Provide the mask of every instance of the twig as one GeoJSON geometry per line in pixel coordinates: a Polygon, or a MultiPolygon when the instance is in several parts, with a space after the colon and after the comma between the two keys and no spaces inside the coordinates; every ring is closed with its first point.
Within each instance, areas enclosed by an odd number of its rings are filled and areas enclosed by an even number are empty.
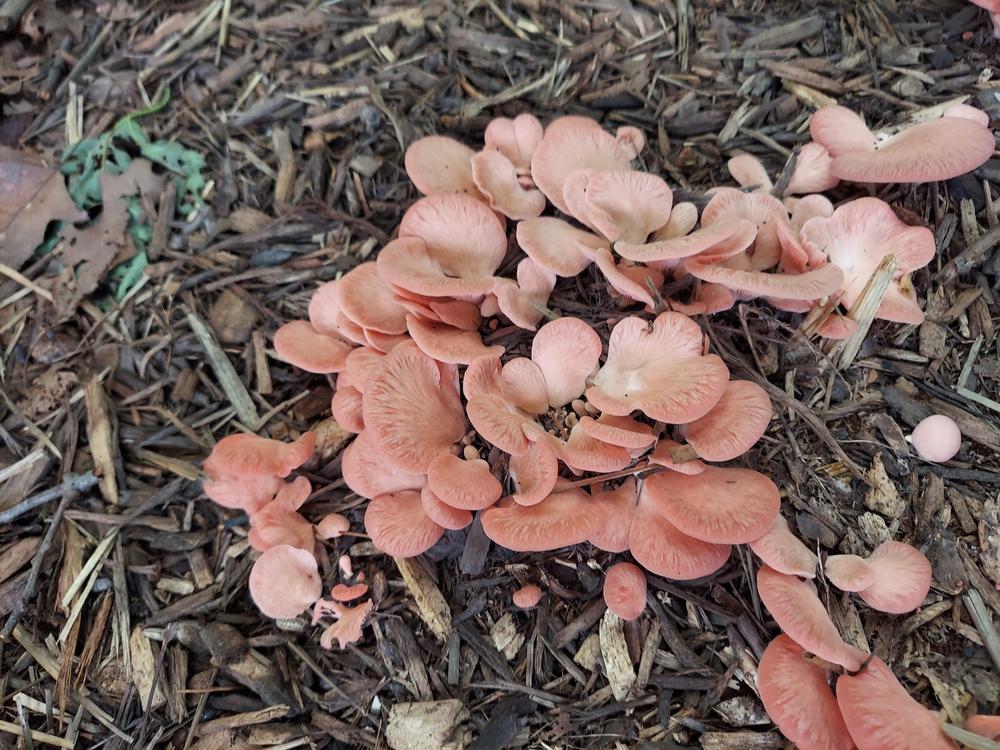
{"type": "Polygon", "coordinates": [[[959,254],[950,260],[934,278],[935,282],[946,283],[955,279],[958,275],[966,273],[979,267],[1000,242],[1000,223],[989,230],[959,254]]]}
{"type": "Polygon", "coordinates": [[[73,493],[83,493],[98,484],[98,479],[91,471],[81,475],[68,475],[61,485],[51,488],[26,499],[6,510],[0,512],[0,525],[6,524],[44,504],[63,496],[67,491],[73,493]]]}
{"type": "Polygon", "coordinates": [[[847,369],[853,362],[867,336],[868,332],[888,289],[897,268],[895,255],[890,254],[884,257],[870,277],[858,298],[848,311],[847,317],[858,324],[857,330],[842,346],[838,364],[840,369],[847,369]]]}
{"type": "Polygon", "coordinates": [[[237,374],[235,369],[208,326],[193,310],[188,310],[187,317],[190,327],[200,342],[222,388],[241,420],[247,425],[255,425],[259,419],[259,415],[249,393],[237,374]]]}
{"type": "Polygon", "coordinates": [[[988,652],[996,666],[1000,669],[1000,638],[982,599],[978,591],[970,589],[963,596],[963,601],[977,630],[981,636],[988,652]]]}
{"type": "Polygon", "coordinates": [[[957,741],[964,747],[974,750],[1000,750],[1000,743],[983,736],[970,731],[945,722],[942,726],[943,730],[948,736],[957,741]]]}

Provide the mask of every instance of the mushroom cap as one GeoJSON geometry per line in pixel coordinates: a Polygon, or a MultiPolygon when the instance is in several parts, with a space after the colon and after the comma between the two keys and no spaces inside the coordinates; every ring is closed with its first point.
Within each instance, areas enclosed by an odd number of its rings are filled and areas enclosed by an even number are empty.
{"type": "Polygon", "coordinates": [[[631,528],[638,497],[638,488],[637,481],[634,476],[628,478],[615,489],[606,490],[596,487],[592,489],[592,498],[604,506],[606,518],[604,523],[587,541],[602,550],[618,553],[628,550],[631,528]]]}
{"type": "Polygon", "coordinates": [[[573,277],[582,272],[591,262],[594,251],[601,247],[607,247],[607,241],[601,237],[573,226],[567,222],[554,217],[541,216],[521,221],[517,224],[515,232],[517,243],[526,254],[538,264],[561,277],[573,277]]]}
{"type": "Polygon", "coordinates": [[[603,591],[604,599],[609,609],[616,615],[625,620],[635,620],[641,615],[646,606],[646,595],[647,583],[645,574],[642,569],[632,563],[620,562],[608,569],[605,576],[603,591]]]}
{"type": "Polygon", "coordinates": [[[818,560],[815,554],[805,546],[791,530],[787,522],[782,516],[778,515],[770,529],[760,538],[749,543],[751,550],[768,566],[781,573],[806,578],[814,578],[818,560]]]}
{"type": "Polygon", "coordinates": [[[425,484],[420,493],[422,507],[429,518],[436,523],[446,529],[455,530],[464,528],[471,524],[473,519],[472,513],[468,510],[456,508],[446,503],[439,498],[425,484]]]}
{"type": "Polygon", "coordinates": [[[666,312],[658,315],[651,325],[636,316],[620,320],[611,332],[607,360],[592,380],[593,385],[587,391],[587,399],[598,408],[613,415],[626,416],[637,408],[653,419],[676,424],[691,422],[705,415],[722,397],[729,379],[728,369],[718,356],[702,354],[703,337],[699,326],[689,318],[677,312],[666,312]]]}
{"type": "MultiPolygon", "coordinates": [[[[709,226],[704,226],[692,232],[678,232],[669,236],[662,236],[665,232],[657,232],[652,241],[644,243],[630,243],[623,241],[615,242],[614,249],[619,255],[632,261],[649,263],[654,262],[677,260],[694,256],[732,238],[737,234],[752,231],[751,222],[725,221],[720,220],[709,226]]],[[[682,203],[675,207],[670,218],[679,213],[680,207],[692,204],[682,203]]],[[[685,220],[691,215],[685,210],[685,220]]],[[[671,229],[670,221],[664,229],[671,229]]],[[[693,215],[697,219],[696,208],[693,215]]]]}
{"type": "Polygon", "coordinates": [[[634,170],[606,171],[591,169],[581,169],[569,174],[564,184],[563,195],[570,214],[613,243],[621,240],[640,244],[651,234],[665,225],[669,220],[672,204],[672,192],[663,179],[650,173],[634,170]]]}
{"type": "Polygon", "coordinates": [[[871,152],[875,150],[876,139],[861,117],[846,107],[835,105],[819,109],[810,117],[810,133],[813,140],[825,148],[832,157],[854,152],[871,152]]]}
{"type": "Polygon", "coordinates": [[[339,513],[331,513],[323,517],[316,526],[317,532],[321,539],[327,540],[340,537],[350,529],[350,521],[343,515],[339,513]]]}
{"type": "Polygon", "coordinates": [[[473,179],[477,188],[486,198],[491,208],[514,220],[521,220],[539,216],[544,211],[546,204],[545,196],[537,189],[526,189],[521,185],[514,164],[500,152],[488,148],[474,155],[471,161],[473,179]]]}
{"type": "Polygon", "coordinates": [[[543,501],[553,492],[558,476],[558,463],[556,454],[549,440],[539,439],[529,441],[526,452],[510,457],[508,467],[510,477],[514,484],[515,491],[510,498],[519,505],[535,505],[543,501]]]}
{"type": "Polygon", "coordinates": [[[799,152],[795,168],[785,193],[791,195],[820,193],[833,188],[840,182],[839,178],[833,175],[831,170],[832,160],[828,151],[819,143],[811,142],[802,146],[799,152]]]}
{"type": "Polygon", "coordinates": [[[310,373],[323,374],[338,372],[344,368],[347,355],[354,347],[347,341],[317,332],[309,321],[297,320],[282,325],[275,333],[273,341],[276,353],[280,359],[310,373]]]}
{"type": "Polygon", "coordinates": [[[693,475],[703,473],[706,468],[706,464],[696,458],[678,463],[673,457],[672,452],[675,448],[680,448],[682,444],[662,436],[658,441],[655,449],[648,457],[650,462],[680,473],[693,475]]]}
{"type": "Polygon", "coordinates": [[[610,285],[615,292],[625,298],[643,303],[649,309],[654,309],[655,303],[651,294],[642,281],[633,277],[635,267],[617,264],[610,250],[606,248],[600,248],[595,253],[595,263],[610,285]]]}
{"type": "Polygon", "coordinates": [[[828,580],[841,591],[854,592],[862,591],[873,584],[877,573],[865,558],[851,554],[833,555],[828,557],[824,565],[824,572],[828,580]]]}
{"type": "Polygon", "coordinates": [[[563,317],[546,323],[535,334],[531,348],[531,359],[542,372],[549,405],[553,407],[563,406],[582,395],[586,387],[586,381],[597,369],[602,349],[601,339],[591,326],[578,318],[563,317]]]}
{"type": "Polygon", "coordinates": [[[471,298],[487,294],[492,290],[495,280],[492,275],[464,277],[451,273],[433,256],[429,247],[420,237],[400,237],[385,244],[376,259],[379,275],[399,290],[432,297],[442,297],[455,296],[471,298]]]}
{"type": "Polygon", "coordinates": [[[757,571],[757,585],[760,598],[779,626],[788,636],[805,649],[832,663],[838,664],[850,671],[858,670],[867,655],[844,642],[819,598],[812,583],[776,571],[765,565],[757,571]]]}
{"type": "Polygon", "coordinates": [[[553,493],[542,502],[531,506],[525,506],[514,503],[506,507],[495,506],[484,511],[481,516],[484,533],[497,544],[513,551],[524,552],[549,551],[583,542],[600,528],[605,518],[605,508],[578,487],[564,491],[553,493]]]}
{"type": "Polygon", "coordinates": [[[465,435],[465,416],[457,390],[446,381],[437,362],[419,350],[414,344],[398,345],[382,362],[365,388],[362,405],[365,433],[369,433],[385,459],[407,472],[418,473],[426,472],[431,461],[440,454],[447,451],[465,435]]]}
{"type": "Polygon", "coordinates": [[[305,463],[311,456],[315,447],[316,435],[312,432],[306,432],[291,443],[265,438],[249,433],[242,433],[226,436],[215,445],[207,461],[210,465],[213,478],[225,478],[286,477],[291,471],[305,463]]]}
{"type": "Polygon", "coordinates": [[[320,645],[325,649],[332,649],[334,639],[342,650],[349,644],[355,643],[361,640],[363,636],[363,626],[375,605],[371,600],[354,607],[349,607],[338,602],[329,602],[329,607],[337,617],[337,621],[327,628],[320,637],[320,645]]]}
{"type": "Polygon", "coordinates": [[[362,497],[372,499],[380,495],[406,490],[420,489],[426,480],[424,474],[405,471],[381,459],[381,451],[370,432],[365,429],[348,445],[343,454],[341,471],[344,480],[348,487],[362,497]]]}
{"type": "Polygon", "coordinates": [[[781,249],[777,236],[777,228],[779,224],[788,222],[788,213],[781,201],[767,193],[747,193],[734,188],[725,187],[716,189],[711,199],[701,213],[702,226],[710,226],[720,221],[727,223],[740,219],[752,222],[756,226],[757,231],[753,246],[727,264],[734,269],[750,271],[763,271],[776,265],[780,257],[781,249]]]}
{"type": "Polygon", "coordinates": [[[428,466],[427,485],[439,500],[454,508],[469,511],[482,510],[495,504],[502,494],[502,487],[497,479],[492,474],[488,463],[482,459],[465,460],[449,452],[439,454],[428,466]]]}
{"type": "Polygon", "coordinates": [[[968,718],[964,725],[964,729],[996,741],[1000,736],[1000,716],[988,715],[975,715],[968,718]]]}
{"type": "Polygon", "coordinates": [[[420,492],[407,490],[378,496],[370,501],[364,517],[364,524],[374,546],[389,556],[407,558],[421,554],[431,548],[444,533],[445,529],[431,519],[423,509],[420,492]]]}
{"type": "Polygon", "coordinates": [[[251,596],[262,613],[276,619],[290,619],[298,616],[319,598],[322,592],[322,582],[319,575],[317,562],[312,552],[286,545],[278,545],[264,551],[255,562],[251,570],[248,583],[251,596]]]}
{"type": "Polygon", "coordinates": [[[478,332],[463,330],[443,323],[431,321],[415,315],[406,315],[406,327],[411,337],[421,351],[440,362],[467,365],[477,357],[492,354],[498,356],[503,354],[505,350],[503,346],[486,346],[478,332]]]}
{"type": "Polygon", "coordinates": [[[628,155],[630,159],[636,159],[645,147],[646,140],[644,132],[639,128],[631,126],[620,126],[616,131],[615,135],[616,139],[628,155]]]}
{"type": "Polygon", "coordinates": [[[749,381],[729,381],[721,398],[706,415],[684,426],[684,437],[697,451],[699,456],[705,460],[717,462],[727,461],[742,455],[752,447],[766,431],[772,416],[772,406],[767,392],[757,384],[749,381]]]}
{"type": "Polygon", "coordinates": [[[338,425],[345,430],[358,434],[364,430],[362,403],[362,394],[357,389],[350,385],[339,383],[331,400],[331,412],[338,425]]]}
{"type": "Polygon", "coordinates": [[[712,544],[740,544],[758,539],[770,529],[780,510],[780,497],[778,487],[764,475],[748,469],[707,466],[703,472],[693,475],[670,471],[654,475],[644,482],[650,502],[655,504],[659,512],[684,534],[712,544]]]}
{"type": "Polygon", "coordinates": [[[474,152],[467,146],[454,139],[443,136],[432,135],[414,141],[407,149],[404,156],[404,167],[411,181],[423,195],[452,192],[479,195],[473,179],[471,160],[474,152]]]}
{"type": "Polygon", "coordinates": [[[642,450],[652,446],[656,439],[651,426],[636,420],[628,416],[615,416],[608,414],[603,414],[596,420],[588,416],[581,417],[579,421],[580,429],[591,437],[607,444],[618,446],[632,450],[642,450]]]}
{"type": "Polygon", "coordinates": [[[340,583],[336,584],[332,587],[330,595],[332,600],[340,602],[347,602],[352,601],[363,596],[368,592],[368,585],[362,582],[351,586],[340,583]]]}
{"type": "MultiPolygon", "coordinates": [[[[221,476],[221,478],[209,478],[203,482],[203,490],[207,497],[222,507],[242,510],[248,513],[254,513],[273,499],[284,483],[281,477],[273,476],[236,478],[221,476]]],[[[207,474],[212,475],[210,460],[206,460],[204,469],[207,474]]]]}
{"type": "Polygon", "coordinates": [[[484,142],[486,147],[498,151],[511,162],[519,174],[530,173],[531,159],[535,149],[544,136],[544,129],[540,121],[532,115],[524,113],[512,119],[502,117],[491,120],[484,131],[484,142]]]}
{"type": "Polygon", "coordinates": [[[260,551],[265,551],[278,546],[289,546],[312,552],[315,545],[313,526],[297,512],[291,512],[275,507],[273,502],[251,517],[251,527],[248,534],[248,540],[253,548],[260,551]]]}
{"type": "Polygon", "coordinates": [[[936,414],[925,418],[914,428],[911,438],[912,445],[920,457],[927,461],[939,463],[949,461],[957,454],[961,447],[962,434],[960,429],[955,421],[946,415],[936,414]]]}
{"type": "Polygon", "coordinates": [[[369,380],[386,355],[377,349],[367,346],[362,346],[352,350],[347,357],[346,366],[338,376],[337,383],[338,387],[348,384],[359,392],[363,393],[369,380]]]}
{"type": "Polygon", "coordinates": [[[528,257],[519,261],[516,272],[517,284],[505,279],[496,279],[494,293],[499,311],[506,315],[516,326],[530,330],[535,330],[537,324],[543,316],[544,308],[555,285],[557,278],[556,274],[528,257]]]}
{"type": "Polygon", "coordinates": [[[376,261],[368,261],[358,265],[342,277],[338,288],[340,305],[343,313],[354,322],[363,328],[386,334],[401,334],[407,332],[406,324],[407,310],[401,303],[390,284],[379,275],[376,261]]]}
{"type": "Polygon", "coordinates": [[[782,634],[772,640],[763,653],[758,666],[757,677],[758,692],[768,714],[784,735],[802,750],[853,750],[855,746],[845,724],[828,681],[828,672],[806,659],[804,649],[786,635],[782,634]]]}
{"type": "Polygon", "coordinates": [[[880,545],[866,560],[873,573],[873,579],[870,585],[858,591],[861,598],[874,609],[894,614],[908,613],[920,606],[929,592],[932,578],[932,567],[925,555],[911,545],[899,542],[887,541],[880,545]]]}
{"type": "Polygon", "coordinates": [[[765,192],[770,192],[773,183],[763,163],[755,156],[748,154],[740,154],[729,159],[727,163],[727,169],[735,181],[743,188],[757,188],[765,192]]]}
{"type": "Polygon", "coordinates": [[[872,656],[863,670],[854,675],[844,674],[837,679],[837,700],[845,723],[859,750],[954,750],[955,745],[945,734],[936,715],[916,702],[900,684],[890,669],[880,658],[872,656]]]}
{"type": "MultiPolygon", "coordinates": [[[[558,456],[567,466],[578,471],[588,471],[602,473],[618,471],[627,467],[632,461],[631,454],[625,448],[604,442],[592,436],[578,423],[571,428],[569,438],[559,446],[558,456]]],[[[541,439],[556,439],[536,427],[541,439]]]]}
{"type": "Polygon", "coordinates": [[[539,586],[532,584],[528,584],[516,590],[512,595],[512,600],[515,606],[521,609],[529,609],[537,606],[543,594],[542,590],[539,586]]]}

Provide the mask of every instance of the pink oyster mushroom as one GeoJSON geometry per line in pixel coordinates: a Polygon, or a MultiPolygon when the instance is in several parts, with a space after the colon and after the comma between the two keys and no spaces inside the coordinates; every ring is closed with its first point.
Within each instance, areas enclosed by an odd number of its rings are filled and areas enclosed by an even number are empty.
{"type": "Polygon", "coordinates": [[[512,601],[514,605],[520,609],[531,609],[538,605],[542,597],[543,593],[539,586],[532,584],[528,584],[516,590],[512,595],[512,601]]]}
{"type": "MultiPolygon", "coordinates": [[[[831,156],[822,145],[811,141],[800,148],[796,160],[794,171],[784,192],[785,196],[820,193],[833,188],[839,183],[839,179],[830,173],[831,156]]],[[[761,192],[769,193],[774,189],[774,184],[762,162],[752,155],[742,154],[730,159],[727,164],[731,176],[741,187],[748,188],[752,187],[761,192]]]]}
{"type": "Polygon", "coordinates": [[[749,543],[750,548],[766,565],[780,573],[810,579],[815,577],[818,560],[815,554],[804,545],[792,531],[784,518],[778,515],[770,529],[761,537],[749,543]]]}
{"type": "Polygon", "coordinates": [[[916,324],[923,321],[923,313],[916,300],[908,274],[927,265],[936,253],[933,234],[928,228],[907,226],[897,217],[889,205],[878,199],[865,197],[843,204],[829,218],[815,217],[805,222],[801,231],[802,243],[809,254],[828,256],[830,264],[842,270],[844,275],[840,299],[845,307],[850,308],[858,298],[880,262],[888,255],[894,255],[897,263],[896,277],[890,285],[875,317],[895,322],[916,324]]]}
{"type": "Polygon", "coordinates": [[[311,494],[311,484],[306,477],[298,477],[293,481],[285,484],[273,500],[255,512],[250,514],[250,529],[248,538],[252,547],[260,551],[265,551],[275,546],[286,545],[312,552],[314,547],[314,528],[298,511],[311,494]]]}
{"type": "Polygon", "coordinates": [[[807,659],[805,650],[787,635],[780,635],[767,646],[758,665],[757,676],[758,692],[768,714],[783,734],[801,750],[854,750],[855,746],[842,717],[838,703],[829,684],[829,672],[807,659]]]}
{"type": "Polygon", "coordinates": [[[321,595],[322,585],[316,560],[312,552],[287,545],[278,545],[265,550],[255,562],[249,575],[249,588],[251,596],[263,614],[276,619],[288,619],[296,617],[314,603],[321,595]]]}
{"type": "Polygon", "coordinates": [[[842,180],[878,183],[909,182],[918,183],[945,180],[965,174],[982,165],[993,155],[996,140],[988,125],[988,116],[972,107],[960,105],[957,109],[947,109],[942,117],[909,126],[894,134],[871,132],[859,115],[842,106],[824,107],[812,115],[810,126],[812,138],[826,149],[832,158],[829,172],[842,180]]]}
{"type": "Polygon", "coordinates": [[[642,613],[646,606],[646,595],[647,583],[644,571],[636,565],[626,562],[621,562],[609,568],[606,574],[603,589],[603,596],[609,610],[622,619],[631,621],[637,619],[642,613]]]}
{"type": "Polygon", "coordinates": [[[923,554],[909,544],[889,541],[878,546],[867,559],[854,555],[835,555],[828,558],[824,567],[826,576],[831,583],[843,591],[856,592],[870,606],[877,610],[894,614],[903,614],[913,611],[922,604],[930,589],[932,575],[931,564],[923,554]]]}
{"type": "Polygon", "coordinates": [[[926,461],[937,462],[949,461],[957,454],[961,447],[962,433],[956,422],[946,415],[932,415],[925,418],[918,423],[908,438],[918,455],[926,461]]]}
{"type": "Polygon", "coordinates": [[[218,442],[205,462],[204,471],[210,478],[203,483],[203,489],[208,497],[221,506],[253,513],[272,500],[285,484],[284,477],[311,458],[317,437],[311,432],[306,432],[291,444],[250,434],[230,435],[218,442]]]}
{"type": "Polygon", "coordinates": [[[323,617],[333,617],[336,621],[325,629],[320,638],[321,647],[328,650],[332,649],[335,640],[340,649],[345,649],[347,645],[359,642],[363,637],[363,626],[368,619],[374,607],[374,602],[369,600],[353,607],[348,606],[334,596],[331,600],[320,599],[314,606],[312,622],[315,626],[323,617]]]}

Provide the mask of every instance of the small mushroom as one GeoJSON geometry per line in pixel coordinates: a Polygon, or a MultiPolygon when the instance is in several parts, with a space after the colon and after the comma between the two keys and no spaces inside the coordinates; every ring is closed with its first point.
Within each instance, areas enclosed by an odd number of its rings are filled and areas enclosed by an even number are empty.
{"type": "Polygon", "coordinates": [[[948,416],[937,414],[926,417],[917,424],[912,433],[909,440],[920,457],[927,461],[938,463],[949,461],[957,454],[961,447],[962,434],[957,424],[948,416]]]}
{"type": "Polygon", "coordinates": [[[887,613],[900,614],[911,612],[921,604],[928,594],[932,578],[932,570],[930,562],[919,550],[908,544],[892,541],[882,543],[867,559],[852,555],[839,555],[828,557],[825,566],[825,573],[830,582],[844,591],[857,592],[861,598],[873,608],[887,613]]]}
{"type": "Polygon", "coordinates": [[[311,552],[287,545],[278,545],[265,550],[254,564],[250,573],[248,583],[251,596],[263,614],[276,619],[288,619],[296,617],[321,597],[322,585],[315,557],[311,552]]]}
{"type": "Polygon", "coordinates": [[[512,599],[514,605],[521,609],[530,609],[536,607],[544,593],[539,586],[532,584],[528,584],[513,592],[512,599]]]}
{"type": "Polygon", "coordinates": [[[603,597],[609,609],[616,615],[625,620],[634,620],[638,618],[646,607],[646,595],[647,583],[645,574],[642,569],[632,563],[622,562],[611,567],[606,573],[603,590],[603,597]]]}

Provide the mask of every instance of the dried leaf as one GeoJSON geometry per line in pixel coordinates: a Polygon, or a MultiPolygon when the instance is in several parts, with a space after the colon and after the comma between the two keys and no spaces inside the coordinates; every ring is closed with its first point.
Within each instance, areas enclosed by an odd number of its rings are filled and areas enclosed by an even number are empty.
{"type": "Polygon", "coordinates": [[[386,740],[390,748],[401,750],[418,747],[427,750],[457,750],[464,746],[460,731],[456,731],[469,715],[462,702],[455,699],[448,700],[414,703],[400,703],[391,708],[386,727],[386,740]]]}

